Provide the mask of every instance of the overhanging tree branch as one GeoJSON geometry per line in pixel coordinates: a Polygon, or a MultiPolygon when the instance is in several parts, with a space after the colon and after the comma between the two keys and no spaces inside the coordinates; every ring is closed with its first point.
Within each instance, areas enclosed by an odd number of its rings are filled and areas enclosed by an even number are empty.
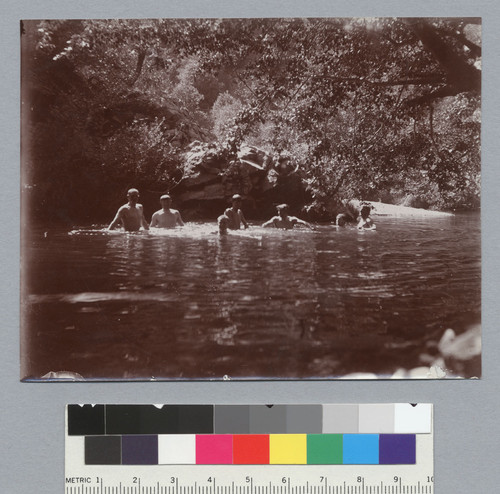
{"type": "Polygon", "coordinates": [[[136,68],[129,86],[133,86],[139,77],[142,71],[143,66],[146,54],[146,50],[144,48],[140,48],[139,50],[138,57],[136,65],[136,68]]]}
{"type": "Polygon", "coordinates": [[[430,23],[425,20],[419,19],[407,19],[405,22],[409,25],[426,50],[432,55],[441,66],[446,73],[446,79],[447,85],[455,87],[455,95],[461,92],[474,91],[479,91],[481,86],[481,71],[476,68],[467,57],[458,51],[446,41],[444,37],[440,35],[439,30],[430,23]]]}

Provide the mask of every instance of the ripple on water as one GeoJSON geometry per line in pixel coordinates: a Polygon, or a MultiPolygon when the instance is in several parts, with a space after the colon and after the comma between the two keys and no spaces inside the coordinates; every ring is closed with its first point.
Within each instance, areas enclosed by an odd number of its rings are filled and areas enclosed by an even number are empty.
{"type": "Polygon", "coordinates": [[[59,302],[75,304],[86,303],[93,303],[113,301],[119,301],[136,302],[143,301],[168,302],[175,301],[175,297],[171,295],[157,292],[153,293],[121,292],[102,292],[93,293],[86,292],[74,294],[54,294],[28,295],[28,301],[33,304],[54,303],[59,302]]]}
{"type": "Polygon", "coordinates": [[[480,318],[481,275],[479,221],[458,216],[452,220],[414,220],[377,218],[377,234],[360,235],[355,229],[339,231],[326,225],[313,232],[306,230],[282,231],[255,227],[220,238],[215,223],[190,223],[184,228],[137,233],[111,232],[95,227],[65,231],[34,232],[26,249],[25,318],[28,330],[40,336],[28,359],[33,375],[41,376],[52,370],[55,356],[59,368],[73,369],[86,377],[118,376],[207,377],[215,375],[289,377],[331,376],[366,370],[376,373],[419,365],[418,356],[441,328],[452,327],[458,334],[480,318]],[[381,334],[396,334],[415,351],[407,353],[379,342],[381,334]],[[360,353],[359,341],[372,341],[369,352],[360,353]],[[124,360],[124,355],[140,357],[124,360]]]}

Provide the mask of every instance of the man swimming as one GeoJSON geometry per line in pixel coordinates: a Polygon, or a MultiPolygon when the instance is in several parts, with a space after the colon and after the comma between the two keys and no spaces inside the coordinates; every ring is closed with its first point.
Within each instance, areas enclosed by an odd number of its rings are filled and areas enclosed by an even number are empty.
{"type": "Polygon", "coordinates": [[[287,204],[282,204],[277,206],[278,216],[275,216],[261,226],[266,227],[274,227],[282,229],[292,229],[296,223],[305,226],[312,229],[314,228],[308,223],[296,217],[287,215],[289,208],[287,204]]]}
{"type": "Polygon", "coordinates": [[[370,216],[371,211],[372,207],[370,204],[363,204],[360,210],[360,214],[359,221],[357,226],[358,230],[375,230],[376,226],[370,216]]]}
{"type": "Polygon", "coordinates": [[[244,228],[248,228],[248,224],[241,210],[242,198],[239,194],[235,194],[232,198],[232,207],[226,209],[223,215],[227,217],[227,228],[234,230],[238,230],[241,228],[241,224],[243,224],[244,228]]]}
{"type": "Polygon", "coordinates": [[[344,213],[341,213],[336,216],[336,221],[335,225],[337,228],[341,227],[339,228],[345,227],[349,217],[348,216],[348,215],[344,213]]]}
{"type": "Polygon", "coordinates": [[[139,198],[139,191],[134,188],[130,188],[127,193],[128,203],[119,208],[113,220],[107,230],[112,230],[116,228],[121,224],[126,231],[138,231],[142,227],[146,230],[150,229],[145,219],[142,205],[137,202],[139,198]]]}
{"type": "Polygon", "coordinates": [[[167,194],[161,196],[160,201],[162,208],[154,213],[151,220],[151,227],[162,228],[173,228],[177,226],[184,226],[182,219],[178,210],[172,209],[170,208],[172,201],[171,197],[167,194]]]}

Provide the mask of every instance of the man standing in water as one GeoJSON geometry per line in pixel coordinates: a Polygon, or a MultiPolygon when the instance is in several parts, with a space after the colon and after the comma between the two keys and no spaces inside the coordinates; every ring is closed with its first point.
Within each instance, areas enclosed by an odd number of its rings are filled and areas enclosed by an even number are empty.
{"type": "Polygon", "coordinates": [[[174,209],[170,208],[172,202],[171,197],[167,194],[161,196],[160,201],[162,208],[154,213],[151,220],[151,227],[164,228],[173,228],[177,226],[184,226],[184,223],[181,218],[179,211],[174,209]]]}
{"type": "Polygon", "coordinates": [[[359,221],[357,226],[358,230],[375,230],[376,226],[372,220],[370,216],[371,211],[372,207],[370,203],[365,203],[361,205],[359,221]]]}
{"type": "Polygon", "coordinates": [[[130,188],[127,193],[128,203],[120,207],[117,212],[115,217],[107,229],[112,230],[121,224],[126,231],[138,231],[141,226],[146,230],[150,229],[147,222],[146,222],[143,211],[143,206],[137,202],[139,198],[139,191],[134,188],[130,188]]]}
{"type": "Polygon", "coordinates": [[[305,226],[312,229],[314,228],[308,223],[296,217],[288,215],[288,209],[289,209],[287,204],[282,204],[277,206],[278,216],[275,216],[266,222],[261,226],[266,227],[274,227],[282,229],[292,229],[296,223],[305,226]]]}
{"type": "Polygon", "coordinates": [[[242,211],[241,210],[242,198],[239,194],[235,194],[232,198],[232,207],[225,210],[224,215],[227,219],[227,228],[234,230],[238,230],[241,228],[241,224],[243,224],[244,228],[248,228],[248,224],[245,219],[242,211]]]}

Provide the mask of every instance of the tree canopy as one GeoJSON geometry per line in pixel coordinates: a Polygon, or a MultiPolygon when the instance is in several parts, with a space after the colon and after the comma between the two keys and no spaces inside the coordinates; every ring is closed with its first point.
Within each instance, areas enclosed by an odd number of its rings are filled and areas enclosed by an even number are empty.
{"type": "Polygon", "coordinates": [[[114,208],[128,186],[135,185],[155,194],[174,189],[192,172],[185,156],[194,143],[209,143],[226,163],[226,174],[242,146],[248,144],[264,149],[274,161],[287,160],[305,188],[307,206],[318,210],[348,198],[381,200],[445,209],[479,207],[480,161],[481,28],[479,18],[340,18],[294,19],[170,19],[22,21],[23,172],[34,215],[95,221],[114,208]]]}

